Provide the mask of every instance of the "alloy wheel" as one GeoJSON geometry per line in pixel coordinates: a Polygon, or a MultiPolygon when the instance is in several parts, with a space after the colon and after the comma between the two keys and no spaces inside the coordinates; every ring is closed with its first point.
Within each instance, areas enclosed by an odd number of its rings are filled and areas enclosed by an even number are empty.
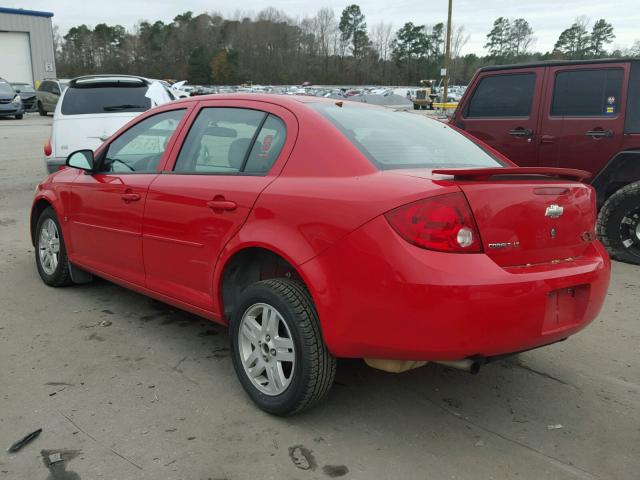
{"type": "Polygon", "coordinates": [[[41,267],[47,275],[53,275],[57,269],[60,257],[60,235],[56,224],[51,218],[47,218],[42,224],[39,237],[38,246],[38,250],[41,267]]]}

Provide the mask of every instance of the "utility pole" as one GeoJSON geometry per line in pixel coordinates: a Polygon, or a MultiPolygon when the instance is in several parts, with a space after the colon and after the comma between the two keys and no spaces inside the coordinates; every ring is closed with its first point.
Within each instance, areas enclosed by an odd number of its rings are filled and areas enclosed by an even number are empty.
{"type": "Polygon", "coordinates": [[[443,86],[443,89],[441,101],[444,105],[447,103],[448,96],[449,76],[450,60],[451,50],[451,40],[452,18],[452,0],[448,0],[448,16],[446,36],[446,42],[444,63],[445,75],[443,86]]]}

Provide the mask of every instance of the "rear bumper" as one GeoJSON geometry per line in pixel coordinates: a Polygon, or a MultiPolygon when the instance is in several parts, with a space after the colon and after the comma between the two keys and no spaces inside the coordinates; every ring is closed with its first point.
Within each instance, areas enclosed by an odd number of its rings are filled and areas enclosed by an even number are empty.
{"type": "Polygon", "coordinates": [[[44,157],[44,161],[47,173],[53,173],[59,170],[62,166],[66,165],[66,158],[58,157],[44,157]]]}
{"type": "Polygon", "coordinates": [[[368,223],[319,256],[302,265],[302,273],[312,290],[320,318],[325,341],[330,351],[338,357],[376,358],[410,360],[452,360],[476,356],[492,357],[530,349],[558,341],[580,331],[597,316],[603,304],[609,283],[610,263],[604,248],[597,241],[591,245],[589,256],[569,262],[525,268],[502,268],[484,254],[451,254],[429,251],[412,246],[399,238],[382,217],[368,223]]]}

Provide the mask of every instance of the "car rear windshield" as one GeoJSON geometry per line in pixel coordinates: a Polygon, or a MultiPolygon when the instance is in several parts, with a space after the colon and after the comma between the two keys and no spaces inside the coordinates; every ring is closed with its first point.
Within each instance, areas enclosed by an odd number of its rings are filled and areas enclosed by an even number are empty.
{"type": "Polygon", "coordinates": [[[344,102],[342,107],[335,104],[309,104],[330,121],[379,169],[428,168],[500,167],[505,165],[473,142],[442,122],[413,113],[382,108],[360,106],[349,102],[344,102]]]}
{"type": "Polygon", "coordinates": [[[71,85],[67,90],[64,97],[61,109],[62,115],[73,115],[107,113],[128,112],[142,112],[147,110],[151,107],[150,99],[145,96],[148,88],[146,84],[135,83],[131,85],[127,84],[100,84],[80,87],[71,85]]]}

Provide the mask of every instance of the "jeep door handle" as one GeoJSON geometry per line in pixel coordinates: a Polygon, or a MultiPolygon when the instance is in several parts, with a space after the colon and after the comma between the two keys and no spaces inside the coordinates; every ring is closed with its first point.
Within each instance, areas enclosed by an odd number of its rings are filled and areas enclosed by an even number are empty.
{"type": "Polygon", "coordinates": [[[530,137],[533,135],[533,131],[530,129],[518,128],[507,131],[512,137],[530,137]]]}
{"type": "Polygon", "coordinates": [[[124,193],[120,196],[125,202],[126,203],[137,201],[139,201],[141,197],[139,194],[135,193],[124,193]]]}
{"type": "Polygon", "coordinates": [[[221,210],[232,211],[236,209],[237,205],[235,202],[222,199],[212,200],[207,202],[207,206],[213,210],[221,210]]]}
{"type": "Polygon", "coordinates": [[[592,137],[590,138],[597,139],[602,138],[604,137],[609,138],[613,137],[614,133],[611,129],[605,130],[599,129],[595,129],[597,130],[592,130],[585,132],[585,136],[592,137]]]}

